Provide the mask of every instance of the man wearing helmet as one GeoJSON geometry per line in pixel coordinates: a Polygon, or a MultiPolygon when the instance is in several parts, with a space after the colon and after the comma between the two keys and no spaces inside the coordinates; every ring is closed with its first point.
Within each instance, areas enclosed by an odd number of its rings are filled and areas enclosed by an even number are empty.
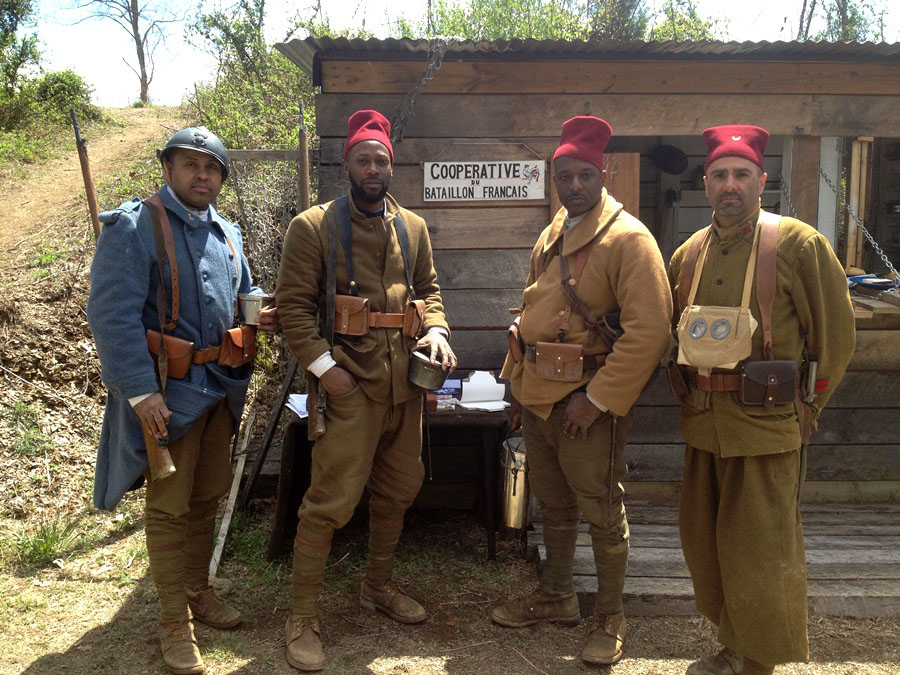
{"type": "MultiPolygon", "coordinates": [[[[159,595],[161,624],[160,637],[164,663],[170,672],[184,674],[203,673],[204,668],[193,632],[192,617],[216,628],[233,628],[241,622],[242,614],[219,599],[209,584],[208,569],[213,547],[214,521],[218,503],[231,484],[229,442],[237,426],[249,382],[252,362],[237,366],[221,363],[223,336],[234,324],[237,293],[262,293],[253,285],[239,229],[212,207],[228,174],[228,157],[223,143],[204,127],[183,129],[172,136],[159,156],[165,185],[151,198],[126,202],[116,210],[99,214],[104,225],[93,261],[87,316],[94,336],[108,394],[96,465],[94,505],[112,511],[126,492],[140,486],[148,474],[148,445],[153,436],[169,449],[175,473],[148,483],[145,506],[145,528],[150,571],[159,595]],[[150,352],[154,330],[158,365],[150,352]]],[[[277,309],[262,310],[257,327],[269,333],[278,329],[277,309]]]]}

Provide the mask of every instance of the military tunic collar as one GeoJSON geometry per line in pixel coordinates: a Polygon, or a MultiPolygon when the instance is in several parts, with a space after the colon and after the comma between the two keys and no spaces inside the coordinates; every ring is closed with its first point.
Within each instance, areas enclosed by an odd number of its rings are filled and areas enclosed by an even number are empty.
{"type": "Polygon", "coordinates": [[[574,253],[597,237],[616,217],[622,210],[622,204],[615,200],[603,187],[601,198],[593,208],[584,214],[581,221],[570,229],[566,229],[567,210],[563,207],[558,211],[551,224],[549,234],[544,244],[543,252],[547,252],[555,246],[559,238],[563,236],[563,255],[569,255],[574,253]]]}

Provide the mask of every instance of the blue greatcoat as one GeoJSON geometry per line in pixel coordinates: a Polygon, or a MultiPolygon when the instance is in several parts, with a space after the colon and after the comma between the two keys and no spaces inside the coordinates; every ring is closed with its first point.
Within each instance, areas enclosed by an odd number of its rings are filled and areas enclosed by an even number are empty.
{"type": "MultiPolygon", "coordinates": [[[[158,275],[156,247],[149,210],[137,198],[99,216],[104,225],[91,267],[91,290],[86,312],[102,366],[102,377],[108,391],[95,472],[94,506],[112,511],[124,495],[149,467],[139,420],[128,398],[161,390],[158,375],[145,340],[146,329],[160,330],[156,301],[158,275]]],[[[174,335],[195,343],[197,349],[219,345],[224,332],[233,326],[236,293],[261,293],[252,283],[239,229],[211,207],[205,223],[178,203],[164,186],[158,193],[167,210],[173,231],[180,286],[180,314],[174,335]],[[239,274],[225,234],[240,257],[239,274]]],[[[185,435],[192,423],[219,400],[225,399],[234,419],[239,421],[250,377],[250,365],[239,369],[221,367],[214,362],[192,365],[189,374],[181,380],[168,378],[165,395],[172,416],[168,426],[170,441],[185,435]]],[[[167,295],[171,302],[170,275],[167,263],[162,269],[167,295]]]]}

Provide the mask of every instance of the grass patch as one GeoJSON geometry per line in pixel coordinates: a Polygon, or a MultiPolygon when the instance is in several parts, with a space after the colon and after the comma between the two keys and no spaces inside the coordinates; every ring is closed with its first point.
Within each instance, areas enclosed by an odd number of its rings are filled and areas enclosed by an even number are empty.
{"type": "Polygon", "coordinates": [[[51,450],[52,446],[46,438],[38,425],[39,411],[25,403],[20,401],[15,403],[12,408],[6,407],[0,414],[10,425],[13,429],[15,437],[11,448],[14,454],[21,457],[37,457],[51,450]]]}
{"type": "Polygon", "coordinates": [[[244,511],[236,511],[231,521],[223,554],[222,567],[227,567],[230,576],[245,575],[249,578],[247,584],[256,587],[263,592],[259,596],[269,596],[273,593],[279,593],[284,576],[282,564],[265,561],[265,552],[268,544],[269,532],[269,523],[258,516],[244,511]]]}
{"type": "Polygon", "coordinates": [[[56,518],[13,534],[3,542],[0,557],[5,566],[14,565],[28,569],[39,569],[49,566],[54,560],[66,557],[80,543],[75,523],[66,519],[56,518]]]}

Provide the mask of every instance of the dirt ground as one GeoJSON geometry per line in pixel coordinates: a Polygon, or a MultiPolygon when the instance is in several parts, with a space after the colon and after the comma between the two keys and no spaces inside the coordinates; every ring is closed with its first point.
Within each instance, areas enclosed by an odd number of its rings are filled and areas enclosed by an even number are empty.
{"type": "MultiPolygon", "coordinates": [[[[0,568],[0,673],[163,673],[157,638],[156,596],[148,577],[142,532],[141,493],[129,495],[114,515],[99,513],[90,507],[94,445],[98,436],[103,394],[96,357],[83,315],[92,245],[75,151],[32,171],[28,179],[0,183],[0,518],[0,546],[8,546],[49,520],[65,518],[75,526],[77,537],[60,545],[53,562],[39,567],[9,563],[0,568]],[[14,450],[24,439],[11,411],[23,401],[36,413],[35,432],[43,445],[27,452],[14,450]]],[[[470,511],[418,511],[410,514],[399,556],[397,579],[429,609],[430,619],[421,626],[400,626],[384,616],[362,613],[356,598],[363,571],[366,536],[364,519],[356,519],[335,538],[322,605],[329,673],[490,674],[605,672],[664,675],[682,673],[688,662],[716,649],[714,628],[697,617],[630,617],[625,659],[611,669],[584,667],[579,658],[585,627],[541,626],[512,631],[492,625],[488,616],[495,603],[533,588],[537,576],[516,542],[501,542],[497,561],[486,561],[484,532],[470,511]]],[[[272,503],[257,499],[249,513],[237,513],[218,575],[234,583],[228,598],[245,613],[245,624],[233,631],[217,631],[198,624],[198,639],[210,673],[292,673],[283,656],[283,632],[290,587],[290,553],[268,563],[264,561],[272,503]]],[[[780,667],[778,675],[867,675],[900,673],[900,620],[858,620],[811,616],[811,662],[780,667]]],[[[99,137],[88,136],[95,179],[100,187],[123,175],[163,130],[179,123],[175,111],[151,108],[112,111],[124,126],[107,128],[99,137]]]]}

